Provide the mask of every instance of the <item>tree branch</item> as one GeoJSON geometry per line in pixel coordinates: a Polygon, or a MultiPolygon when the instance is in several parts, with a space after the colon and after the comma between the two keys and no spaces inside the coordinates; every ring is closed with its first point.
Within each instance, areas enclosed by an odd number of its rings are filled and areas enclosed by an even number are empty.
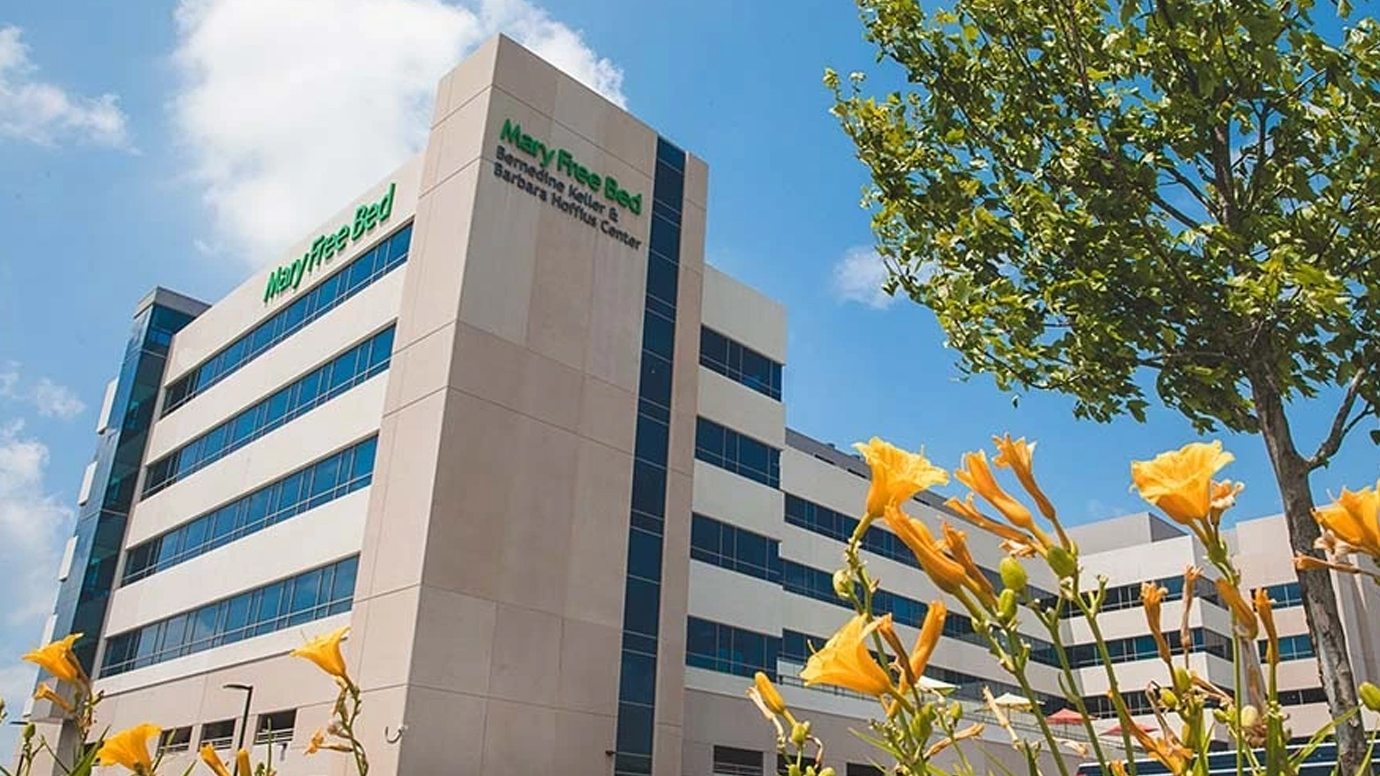
{"type": "Polygon", "coordinates": [[[1328,435],[1322,442],[1316,452],[1305,461],[1309,471],[1325,465],[1338,450],[1345,436],[1361,419],[1374,412],[1375,408],[1368,402],[1357,416],[1348,420],[1358,398],[1363,379],[1367,373],[1367,369],[1358,369],[1349,384],[1341,404],[1334,418],[1328,435]]]}

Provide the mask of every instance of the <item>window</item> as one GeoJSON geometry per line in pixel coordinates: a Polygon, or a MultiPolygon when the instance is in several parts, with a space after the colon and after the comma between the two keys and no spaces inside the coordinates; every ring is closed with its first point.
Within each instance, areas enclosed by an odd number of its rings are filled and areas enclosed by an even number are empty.
{"type": "Polygon", "coordinates": [[[195,557],[367,486],[371,481],[378,437],[370,437],[212,511],[130,549],[127,557],[122,584],[127,584],[195,557]],[[311,481],[311,493],[304,492],[300,486],[303,481],[311,481]]]}
{"type": "Polygon", "coordinates": [[[869,764],[851,763],[847,763],[845,771],[845,776],[884,776],[884,771],[874,765],[869,764]]]}
{"type": "Polygon", "coordinates": [[[256,745],[291,742],[295,723],[296,709],[258,715],[254,741],[256,745]]]}
{"type": "Polygon", "coordinates": [[[176,728],[163,730],[160,734],[157,752],[159,756],[188,751],[190,747],[192,729],[190,725],[176,728]]]}
{"type": "Polygon", "coordinates": [[[393,345],[394,327],[390,326],[292,383],[169,454],[147,466],[143,497],[151,495],[221,458],[387,369],[393,345]]]}
{"type": "Polygon", "coordinates": [[[1287,706],[1326,703],[1326,696],[1322,687],[1313,687],[1293,690],[1280,690],[1278,694],[1280,705],[1287,706]]]}
{"type": "MultiPolygon", "coordinates": [[[[1309,633],[1279,637],[1280,661],[1287,661],[1311,658],[1315,656],[1313,645],[1309,633]]],[[[1265,659],[1268,644],[1265,640],[1258,643],[1261,660],[1265,659]]]]}
{"type": "Polygon", "coordinates": [[[111,676],[237,641],[347,611],[351,606],[358,556],[353,557],[253,590],[111,637],[107,642],[101,676],[111,676]]]}
{"type": "Polygon", "coordinates": [[[310,323],[323,315],[405,262],[408,256],[412,227],[408,224],[348,264],[333,276],[300,295],[288,305],[213,355],[201,364],[167,387],[162,414],[167,415],[310,323]]]}
{"type": "Polygon", "coordinates": [[[202,724],[200,740],[202,745],[210,745],[216,749],[232,748],[234,742],[235,720],[229,719],[202,724]]]}
{"type": "Polygon", "coordinates": [[[1303,603],[1301,589],[1298,582],[1287,582],[1266,587],[1266,592],[1272,601],[1274,610],[1299,606],[1303,603]]]}
{"type": "MultiPolygon", "coordinates": [[[[1100,612],[1108,612],[1141,607],[1141,581],[1107,588],[1100,612]]],[[[1154,580],[1154,583],[1166,589],[1165,601],[1182,600],[1184,592],[1182,575],[1154,580]]],[[[1222,604],[1214,583],[1201,576],[1195,585],[1194,597],[1221,606],[1222,604]]],[[[1066,606],[1062,612],[1062,617],[1066,619],[1081,617],[1081,613],[1076,607],[1066,606]]],[[[1052,593],[1041,597],[1053,601],[1052,593]]]]}
{"type": "Polygon", "coordinates": [[[744,346],[730,338],[703,326],[701,332],[700,365],[780,402],[782,385],[782,365],[764,355],[744,346]]]}
{"type": "Polygon", "coordinates": [[[778,657],[781,650],[780,638],[691,616],[687,621],[686,665],[750,678],[759,670],[772,678],[776,678],[778,657]]]}
{"type": "Polygon", "coordinates": [[[782,574],[778,541],[699,514],[693,514],[690,558],[775,583],[781,582],[782,574]]]}
{"type": "Polygon", "coordinates": [[[712,768],[714,776],[763,776],[763,752],[754,750],[739,749],[730,747],[714,746],[712,768]]]}
{"type": "Polygon", "coordinates": [[[696,458],[774,488],[780,487],[780,450],[700,416],[697,420],[696,447],[696,458]]]}

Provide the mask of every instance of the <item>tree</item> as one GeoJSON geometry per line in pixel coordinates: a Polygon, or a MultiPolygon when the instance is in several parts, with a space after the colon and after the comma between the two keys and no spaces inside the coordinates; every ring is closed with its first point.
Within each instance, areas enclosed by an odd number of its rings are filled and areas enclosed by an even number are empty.
{"type": "MultiPolygon", "coordinates": [[[[1148,386],[1203,432],[1220,427],[1262,435],[1272,462],[1295,551],[1313,554],[1317,531],[1309,475],[1332,459],[1351,430],[1380,407],[1380,382],[1370,379],[1380,356],[1380,119],[1380,31],[1370,18],[1350,24],[1346,0],[1316,11],[1339,16],[1340,32],[1328,36],[1314,23],[1312,0],[1037,0],[958,0],[951,9],[925,13],[915,0],[858,0],[868,41],[905,76],[908,87],[868,96],[864,74],[826,76],[836,114],[873,178],[866,199],[891,292],[903,292],[934,311],[966,374],[989,373],[1003,390],[1056,390],[1073,396],[1076,416],[1105,421],[1123,413],[1144,420],[1148,386]],[[1290,429],[1290,407],[1335,385],[1342,396],[1329,432],[1313,450],[1301,450],[1290,429]]],[[[1322,682],[1334,717],[1356,706],[1356,687],[1329,573],[1299,573],[1309,625],[1318,649],[1322,682]]],[[[1363,731],[1355,717],[1337,732],[1345,774],[1365,763],[1363,731]]]]}

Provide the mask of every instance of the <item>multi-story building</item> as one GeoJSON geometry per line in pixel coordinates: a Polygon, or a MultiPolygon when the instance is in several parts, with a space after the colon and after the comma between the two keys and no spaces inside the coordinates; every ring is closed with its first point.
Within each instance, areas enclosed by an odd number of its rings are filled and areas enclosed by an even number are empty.
{"type": "MultiPolygon", "coordinates": [[[[845,731],[876,712],[875,703],[845,693],[799,686],[797,667],[846,618],[830,582],[866,491],[866,469],[858,458],[786,428],[782,389],[787,340],[784,308],[703,263],[708,181],[705,163],[509,40],[498,37],[441,80],[427,148],[213,306],[158,289],[139,304],[123,365],[102,406],[97,456],[82,480],[79,525],[64,557],[57,605],[44,639],[84,633],[77,652],[105,695],[100,722],[116,729],[148,719],[166,727],[161,745],[175,771],[202,745],[267,747],[283,776],[347,767],[301,751],[330,714],[335,684],[289,652],[307,637],[349,624],[348,660],[365,698],[364,736],[377,774],[757,774],[775,769],[768,728],[742,694],[756,669],[780,678],[785,696],[827,738],[840,773],[867,773],[871,750],[845,731]]],[[[1128,675],[1149,679],[1158,671],[1136,602],[1141,579],[1175,579],[1198,555],[1181,531],[1144,514],[1080,530],[1088,567],[1111,578],[1105,625],[1128,675]]],[[[868,562],[884,584],[878,599],[909,640],[937,592],[896,537],[877,525],[863,543],[868,562]]],[[[968,700],[1013,689],[962,614],[952,613],[929,674],[968,700]]],[[[1257,584],[1278,584],[1282,607],[1296,600],[1278,521],[1255,521],[1236,531],[1257,584]]],[[[1303,719],[1321,707],[1301,617],[1281,611],[1291,661],[1286,682],[1303,719]]],[[[1205,593],[1192,621],[1201,670],[1229,684],[1231,666],[1216,652],[1229,631],[1227,613],[1205,593]]],[[[1033,621],[1024,628],[1036,650],[1031,679],[1051,709],[1062,705],[1047,634],[1033,621]]],[[[1101,711],[1102,680],[1078,622],[1062,625],[1088,701],[1101,711]]],[[[992,537],[969,531],[974,554],[991,570],[1002,556],[992,537]]],[[[1366,622],[1375,600],[1347,587],[1350,621],[1366,622]]],[[[1018,763],[1004,732],[988,729],[990,756],[1018,763]]],[[[931,522],[944,516],[940,500],[923,493],[910,510],[931,522]]],[[[59,731],[53,709],[41,701],[29,710],[52,739],[59,731]]],[[[1370,634],[1357,642],[1357,666],[1377,666],[1370,634]]],[[[1032,586],[1048,595],[1055,582],[1031,563],[1032,586]]]]}

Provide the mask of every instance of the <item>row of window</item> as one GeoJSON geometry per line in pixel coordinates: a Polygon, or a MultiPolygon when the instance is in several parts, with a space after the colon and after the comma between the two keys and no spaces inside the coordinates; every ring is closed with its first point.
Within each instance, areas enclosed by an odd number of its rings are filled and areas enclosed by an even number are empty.
{"type": "MultiPolygon", "coordinates": [[[[1107,588],[1100,611],[1108,612],[1140,607],[1142,603],[1141,597],[1142,583],[1136,582],[1107,588]]],[[[1184,576],[1175,576],[1156,580],[1153,582],[1167,591],[1163,600],[1168,601],[1182,600],[1184,592],[1184,576]]],[[[1194,595],[1196,599],[1205,600],[1221,607],[1222,603],[1214,583],[1206,578],[1200,576],[1195,585],[1194,595]]],[[[1076,607],[1068,606],[1061,612],[1064,619],[1082,617],[1081,613],[1076,607]]]]}
{"type": "Polygon", "coordinates": [[[700,361],[701,365],[730,379],[778,401],[782,398],[782,365],[766,356],[706,327],[701,327],[700,361]]]}
{"type": "Polygon", "coordinates": [[[691,558],[774,583],[780,583],[782,579],[782,568],[778,541],[696,513],[692,518],[691,558]]]}
{"type": "Polygon", "coordinates": [[[773,679],[777,678],[777,663],[782,647],[782,638],[690,616],[687,621],[686,665],[738,676],[751,677],[759,670],[773,679]]]}
{"type": "Polygon", "coordinates": [[[148,466],[145,479],[143,496],[147,497],[193,473],[387,369],[390,361],[395,327],[390,326],[245,410],[148,466]]]}
{"type": "MultiPolygon", "coordinates": [[[[1154,659],[1160,656],[1153,636],[1147,635],[1106,640],[1106,648],[1111,661],[1115,663],[1154,659]]],[[[1207,653],[1227,660],[1231,659],[1231,640],[1227,636],[1200,627],[1191,629],[1192,651],[1198,653],[1207,653]]],[[[1077,668],[1100,665],[1103,661],[1094,643],[1068,646],[1067,651],[1071,666],[1077,668]]],[[[1163,632],[1172,654],[1181,654],[1183,645],[1180,632],[1176,630],[1163,632]]]]}
{"type": "Polygon", "coordinates": [[[165,416],[318,318],[338,306],[407,260],[412,226],[408,224],[303,294],[245,334],[226,345],[197,367],[167,387],[162,412],[165,416]]]}
{"type": "Polygon", "coordinates": [[[350,609],[355,583],[358,555],[346,559],[164,619],[108,639],[101,675],[111,676],[256,636],[299,625],[350,609]]]}
{"type": "Polygon", "coordinates": [[[1265,587],[1266,592],[1273,603],[1273,609],[1277,610],[1299,606],[1303,604],[1301,589],[1300,585],[1297,581],[1293,581],[1265,587]]]}
{"type": "MultiPolygon", "coordinates": [[[[1312,640],[1308,633],[1279,637],[1280,661],[1286,661],[1311,658],[1316,656],[1312,640]]],[[[1258,646],[1261,659],[1265,659],[1268,646],[1267,641],[1259,641],[1258,646]]]]}
{"type": "MultiPolygon", "coordinates": [[[[257,714],[253,744],[258,745],[289,742],[295,731],[296,709],[257,714]]],[[[199,747],[208,745],[215,749],[228,749],[233,747],[235,740],[236,719],[225,719],[201,724],[199,747]]],[[[160,734],[157,750],[157,757],[190,751],[192,742],[192,725],[163,729],[160,734]]]]}
{"type": "Polygon", "coordinates": [[[365,440],[296,471],[253,492],[134,547],[129,550],[122,583],[127,584],[190,559],[370,485],[378,437],[371,437],[365,440]]]}
{"type": "MultiPolygon", "coordinates": [[[[1321,687],[1291,690],[1279,690],[1278,695],[1279,703],[1283,706],[1294,706],[1326,702],[1325,694],[1321,687]]],[[[1118,715],[1109,695],[1103,694],[1086,696],[1082,699],[1090,716],[1097,718],[1113,718],[1118,715]]],[[[1128,692],[1122,696],[1131,714],[1136,716],[1152,714],[1153,708],[1150,700],[1145,692],[1128,692]]]]}
{"type": "Polygon", "coordinates": [[[697,420],[695,455],[698,459],[753,480],[772,488],[778,488],[780,484],[780,450],[700,416],[697,420]]]}
{"type": "MultiPolygon", "coordinates": [[[[785,519],[787,523],[841,542],[848,542],[860,521],[855,518],[786,492],[785,497],[785,519]]],[[[864,550],[917,569],[921,568],[914,554],[895,533],[878,528],[865,532],[860,544],[864,550]]],[[[1028,585],[1027,590],[1032,597],[1043,599],[1050,598],[1053,594],[1034,585],[1028,585]]],[[[997,571],[983,567],[983,572],[998,590],[1003,584],[997,571]]]]}

